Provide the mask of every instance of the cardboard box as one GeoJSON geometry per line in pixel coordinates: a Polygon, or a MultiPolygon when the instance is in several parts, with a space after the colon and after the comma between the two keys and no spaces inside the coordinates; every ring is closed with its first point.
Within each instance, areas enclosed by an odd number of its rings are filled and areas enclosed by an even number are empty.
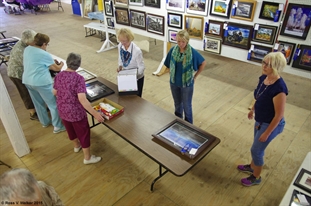
{"type": "Polygon", "coordinates": [[[124,107],[106,98],[103,98],[99,103],[92,107],[96,110],[96,111],[101,112],[105,119],[109,120],[123,113],[124,111],[124,107]],[[114,111],[111,112],[104,109],[100,106],[100,103],[104,103],[109,105],[107,106],[111,106],[118,110],[114,112],[114,111]]]}

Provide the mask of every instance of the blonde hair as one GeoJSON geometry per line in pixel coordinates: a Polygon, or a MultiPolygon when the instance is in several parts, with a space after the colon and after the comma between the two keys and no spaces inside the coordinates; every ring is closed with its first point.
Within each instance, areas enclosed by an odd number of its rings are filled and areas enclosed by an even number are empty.
{"type": "Polygon", "coordinates": [[[124,28],[122,28],[118,30],[117,34],[118,40],[120,35],[121,36],[122,36],[128,39],[130,42],[134,40],[134,35],[130,29],[124,28]]]}
{"type": "Polygon", "coordinates": [[[189,41],[189,35],[187,31],[185,30],[181,30],[179,31],[178,31],[176,36],[184,40],[188,43],[189,41]]]}
{"type": "Polygon", "coordinates": [[[281,52],[271,52],[265,56],[263,60],[264,61],[269,60],[269,62],[268,63],[273,70],[273,73],[276,75],[280,74],[284,69],[287,63],[286,59],[283,53],[281,52]]]}

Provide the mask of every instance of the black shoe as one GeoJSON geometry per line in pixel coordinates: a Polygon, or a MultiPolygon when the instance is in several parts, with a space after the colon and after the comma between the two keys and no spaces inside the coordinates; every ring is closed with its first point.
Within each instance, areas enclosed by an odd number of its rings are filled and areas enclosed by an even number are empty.
{"type": "Polygon", "coordinates": [[[30,118],[31,120],[35,120],[39,121],[36,111],[34,114],[30,114],[30,118]]]}

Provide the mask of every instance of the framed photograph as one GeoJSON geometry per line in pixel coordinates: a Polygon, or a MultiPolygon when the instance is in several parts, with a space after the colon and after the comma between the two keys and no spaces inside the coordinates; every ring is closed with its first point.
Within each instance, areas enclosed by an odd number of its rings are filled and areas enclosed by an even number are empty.
{"type": "Polygon", "coordinates": [[[177,41],[176,36],[178,31],[174,30],[168,30],[168,41],[173,43],[177,43],[177,41]]]}
{"type": "Polygon", "coordinates": [[[105,1],[104,4],[104,8],[106,16],[114,17],[113,16],[113,8],[112,3],[113,5],[112,1],[105,1]]]}
{"type": "Polygon", "coordinates": [[[85,17],[88,17],[88,13],[93,12],[93,7],[94,5],[93,0],[85,0],[84,3],[83,13],[85,17]]]}
{"type": "Polygon", "coordinates": [[[256,1],[250,0],[239,0],[232,2],[233,5],[234,3],[236,7],[235,10],[235,14],[232,14],[231,12],[231,18],[239,19],[249,21],[253,21],[253,19],[255,11],[256,5],[256,1]]]}
{"type": "Polygon", "coordinates": [[[182,14],[170,13],[168,11],[168,25],[169,27],[173,27],[177,28],[182,29],[182,24],[183,20],[182,16],[183,18],[182,14]]]}
{"type": "Polygon", "coordinates": [[[92,79],[96,78],[96,76],[89,72],[83,69],[75,71],[80,75],[83,76],[84,80],[87,81],[91,80],[92,79]]]}
{"type": "Polygon", "coordinates": [[[239,48],[248,50],[250,47],[250,41],[253,35],[253,26],[246,25],[234,23],[228,23],[226,30],[224,33],[223,44],[239,48]]]}
{"type": "Polygon", "coordinates": [[[230,17],[231,9],[231,5],[232,0],[225,1],[223,0],[211,0],[210,15],[216,16],[223,17],[228,19],[230,17]]]}
{"type": "Polygon", "coordinates": [[[147,31],[153,33],[158,34],[164,36],[164,18],[165,17],[152,14],[147,14],[147,31]]]}
{"type": "Polygon", "coordinates": [[[292,67],[301,69],[311,71],[311,46],[309,45],[298,45],[297,47],[299,52],[297,55],[295,52],[294,56],[294,60],[292,66],[292,67]]]}
{"type": "Polygon", "coordinates": [[[161,8],[161,1],[159,0],[145,0],[145,6],[149,7],[160,8],[161,8]]]}
{"type": "Polygon", "coordinates": [[[310,27],[311,23],[310,19],[311,9],[311,5],[309,4],[310,5],[295,4],[289,3],[280,33],[282,35],[305,40],[308,34],[310,27]]]}
{"type": "Polygon", "coordinates": [[[213,53],[220,54],[221,52],[221,45],[222,39],[209,37],[210,36],[205,36],[204,41],[204,51],[210,52],[213,53]]]}
{"type": "Polygon", "coordinates": [[[185,121],[178,119],[176,119],[165,126],[158,131],[152,134],[155,139],[159,140],[165,144],[191,159],[195,158],[201,152],[217,138],[208,133],[203,130],[196,128],[191,124],[185,121]]]}
{"type": "Polygon", "coordinates": [[[208,7],[209,1],[207,0],[199,0],[201,1],[195,0],[187,0],[188,2],[188,8],[186,8],[187,13],[194,14],[198,15],[207,16],[208,12],[208,7]]]}
{"type": "Polygon", "coordinates": [[[304,190],[309,193],[311,193],[311,172],[303,168],[302,168],[299,173],[295,181],[294,180],[294,185],[304,190]]]}
{"type": "Polygon", "coordinates": [[[272,26],[260,24],[255,24],[254,27],[253,41],[269,44],[273,45],[277,32],[278,27],[276,26],[272,26]]]}
{"type": "Polygon", "coordinates": [[[209,20],[208,29],[206,35],[213,35],[213,36],[222,38],[223,34],[223,28],[224,22],[215,21],[213,20],[209,20]]]}
{"type": "Polygon", "coordinates": [[[263,1],[262,4],[259,16],[259,18],[268,20],[273,21],[274,21],[274,18],[277,18],[279,20],[281,13],[277,13],[277,12],[279,8],[279,3],[263,1]],[[277,15],[279,16],[276,16],[277,15]]]}
{"type": "Polygon", "coordinates": [[[113,0],[116,2],[114,2],[116,6],[126,6],[127,8],[128,4],[128,0],[113,0]]]}
{"type": "Polygon", "coordinates": [[[203,29],[204,22],[204,17],[193,16],[185,15],[184,17],[184,21],[185,29],[189,34],[190,38],[204,39],[203,38],[204,27],[203,29]]]}
{"type": "Polygon", "coordinates": [[[289,205],[292,206],[298,206],[302,205],[297,197],[299,197],[296,195],[304,195],[308,203],[310,203],[311,202],[311,198],[310,196],[295,189],[293,189],[293,191],[290,201],[289,205]]]}
{"type": "Polygon", "coordinates": [[[107,25],[109,28],[114,28],[114,18],[112,17],[106,17],[107,25]]]}
{"type": "Polygon", "coordinates": [[[115,93],[112,89],[108,87],[104,84],[98,81],[93,81],[95,82],[87,83],[86,86],[86,91],[87,89],[86,95],[87,99],[91,102],[98,99],[102,98],[111,94],[115,93]]]}
{"type": "Polygon", "coordinates": [[[143,0],[129,0],[129,5],[138,6],[143,6],[143,0]]]}
{"type": "Polygon", "coordinates": [[[185,0],[166,0],[167,4],[166,2],[166,8],[167,10],[171,10],[175,11],[184,12],[185,10],[185,0]]]}
{"type": "Polygon", "coordinates": [[[272,52],[272,48],[270,47],[263,46],[259,45],[251,45],[251,55],[249,60],[252,61],[260,63],[262,63],[263,58],[269,53],[272,52]]]}
{"type": "Polygon", "coordinates": [[[130,14],[131,20],[130,19],[131,25],[131,26],[136,28],[146,30],[146,14],[147,13],[136,10],[130,10],[130,14]]]}
{"type": "Polygon", "coordinates": [[[278,47],[274,49],[276,49],[284,54],[287,62],[287,65],[290,65],[291,61],[292,58],[295,51],[296,44],[294,43],[285,42],[281,41],[278,41],[278,47]]]}
{"type": "Polygon", "coordinates": [[[130,26],[129,13],[127,8],[116,7],[115,10],[116,23],[119,24],[127,25],[130,26]]]}

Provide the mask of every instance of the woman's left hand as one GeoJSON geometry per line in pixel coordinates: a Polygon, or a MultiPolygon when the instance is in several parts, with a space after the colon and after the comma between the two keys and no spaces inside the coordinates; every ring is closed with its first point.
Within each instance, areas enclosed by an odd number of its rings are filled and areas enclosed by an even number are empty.
{"type": "Polygon", "coordinates": [[[268,139],[269,135],[268,133],[267,135],[265,131],[264,134],[263,132],[259,139],[260,142],[264,142],[268,139]]]}

